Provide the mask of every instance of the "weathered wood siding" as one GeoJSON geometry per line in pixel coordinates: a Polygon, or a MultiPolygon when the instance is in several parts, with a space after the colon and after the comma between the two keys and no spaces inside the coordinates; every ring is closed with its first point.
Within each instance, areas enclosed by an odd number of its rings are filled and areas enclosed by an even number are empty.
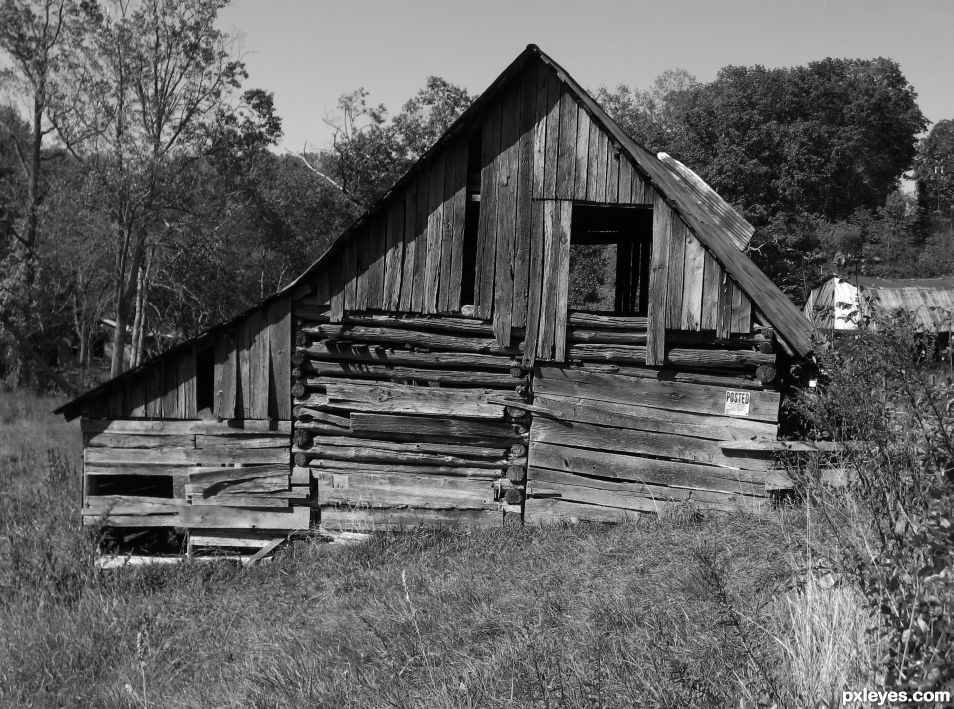
{"type": "Polygon", "coordinates": [[[462,523],[474,526],[501,525],[506,514],[521,516],[526,461],[526,423],[523,410],[507,411],[503,400],[527,397],[528,374],[520,367],[519,350],[497,346],[490,322],[477,319],[346,315],[340,323],[331,322],[330,309],[316,300],[296,302],[294,442],[295,476],[312,479],[314,503],[320,507],[320,523],[325,529],[366,530],[393,529],[423,523],[462,523]]]}
{"type": "Polygon", "coordinates": [[[84,497],[82,509],[84,525],[104,523],[114,527],[182,527],[199,534],[205,529],[260,530],[285,531],[308,528],[310,517],[308,478],[298,479],[291,473],[291,421],[246,421],[236,425],[210,420],[146,421],[139,419],[82,419],[84,443],[84,497]]]}
{"type": "Polygon", "coordinates": [[[658,364],[663,353],[666,330],[713,331],[720,337],[749,332],[752,304],[642,172],[550,67],[535,63],[509,82],[472,127],[422,163],[415,175],[391,193],[380,210],[359,225],[317,278],[330,284],[330,319],[339,322],[348,312],[369,311],[459,314],[461,306],[472,305],[475,317],[493,322],[493,335],[500,346],[510,346],[517,335],[526,341],[522,362],[529,367],[537,360],[566,361],[565,319],[573,203],[626,205],[654,210],[653,265],[650,293],[650,362],[658,364]],[[478,204],[473,274],[463,273],[467,199],[478,204]],[[463,280],[473,280],[473,303],[461,302],[463,280]],[[479,165],[469,164],[468,145],[479,140],[479,165]],[[479,174],[479,184],[468,194],[467,173],[479,174]]]}

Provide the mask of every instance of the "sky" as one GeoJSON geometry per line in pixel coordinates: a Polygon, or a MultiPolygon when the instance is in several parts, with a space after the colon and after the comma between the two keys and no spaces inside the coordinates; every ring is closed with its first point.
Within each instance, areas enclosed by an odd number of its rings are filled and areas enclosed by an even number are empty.
{"type": "Polygon", "coordinates": [[[522,0],[404,0],[387,2],[306,0],[235,0],[220,15],[219,28],[237,36],[250,76],[245,85],[274,91],[277,113],[283,118],[284,148],[294,151],[328,146],[332,135],[324,120],[333,114],[339,95],[364,86],[372,103],[384,103],[393,114],[424,85],[427,75],[438,75],[475,93],[482,92],[528,43],[537,44],[587,89],[624,83],[646,89],[663,70],[682,66],[702,81],[712,80],[725,65],[792,66],[827,57],[895,59],[918,94],[919,106],[931,122],[954,117],[954,0],[587,0],[545,2],[522,0]]]}

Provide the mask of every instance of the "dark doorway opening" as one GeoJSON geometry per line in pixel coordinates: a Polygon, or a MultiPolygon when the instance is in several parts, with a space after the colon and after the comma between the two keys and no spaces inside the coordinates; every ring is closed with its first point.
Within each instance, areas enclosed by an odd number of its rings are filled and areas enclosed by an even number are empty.
{"type": "Polygon", "coordinates": [[[652,243],[652,210],[640,207],[621,206],[585,205],[577,204],[573,208],[570,250],[568,306],[569,310],[644,316],[647,314],[649,278],[652,243]]]}

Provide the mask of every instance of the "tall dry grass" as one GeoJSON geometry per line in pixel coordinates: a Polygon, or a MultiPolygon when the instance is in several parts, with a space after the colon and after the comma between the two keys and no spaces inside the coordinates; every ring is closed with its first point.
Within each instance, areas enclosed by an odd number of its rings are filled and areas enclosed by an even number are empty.
{"type": "Polygon", "coordinates": [[[286,548],[267,566],[247,568],[196,563],[98,573],[91,569],[97,538],[78,524],[78,431],[48,416],[49,399],[1,400],[4,444],[17,454],[3,458],[4,495],[0,497],[0,706],[192,707],[811,707],[846,687],[870,686],[863,627],[870,611],[855,592],[827,588],[812,555],[815,516],[799,506],[766,517],[701,515],[690,509],[664,519],[617,526],[590,525],[472,531],[450,529],[379,535],[349,548],[302,540],[286,548]],[[50,444],[68,452],[48,454],[50,444]]]}

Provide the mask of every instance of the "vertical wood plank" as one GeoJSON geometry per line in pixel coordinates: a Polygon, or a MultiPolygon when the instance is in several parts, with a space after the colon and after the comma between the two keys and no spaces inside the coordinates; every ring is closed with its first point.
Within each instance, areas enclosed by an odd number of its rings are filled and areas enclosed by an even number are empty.
{"type": "Polygon", "coordinates": [[[685,255],[688,232],[685,224],[678,215],[673,215],[671,222],[671,231],[668,276],[668,285],[666,327],[672,329],[679,329],[682,319],[682,310],[683,288],[685,255]]]}
{"type": "Polygon", "coordinates": [[[597,157],[596,194],[595,199],[599,202],[607,202],[607,174],[609,146],[608,136],[600,129],[598,132],[598,153],[597,157]]]}
{"type": "Polygon", "coordinates": [[[587,156],[586,194],[585,199],[588,201],[596,201],[598,192],[597,182],[599,171],[598,167],[599,157],[599,145],[601,134],[599,127],[595,121],[591,121],[589,125],[589,130],[587,156]]]}
{"type": "Polygon", "coordinates": [[[197,417],[196,383],[195,348],[190,346],[178,357],[179,377],[178,408],[178,417],[187,419],[197,417]]]}
{"type": "Polygon", "coordinates": [[[425,260],[423,305],[422,312],[429,313],[436,313],[442,255],[445,168],[447,149],[434,156],[429,170],[428,189],[428,214],[426,226],[426,235],[427,251],[425,260]]]}
{"type": "Polygon", "coordinates": [[[271,366],[268,323],[265,308],[260,306],[251,312],[247,317],[250,323],[251,343],[249,362],[251,407],[251,418],[258,419],[264,419],[268,417],[269,387],[269,373],[271,366]]]}
{"type": "Polygon", "coordinates": [[[654,197],[652,261],[650,272],[646,361],[648,366],[662,366],[665,360],[666,297],[672,215],[669,207],[657,193],[654,197]]]}
{"type": "Polygon", "coordinates": [[[429,211],[429,193],[430,173],[435,168],[432,164],[429,168],[418,174],[417,183],[414,237],[417,245],[414,265],[415,277],[415,287],[411,297],[411,309],[415,312],[424,312],[424,307],[426,284],[426,268],[428,253],[427,230],[429,211]]]}
{"type": "Polygon", "coordinates": [[[557,171],[556,186],[555,192],[558,199],[573,199],[575,195],[575,173],[577,158],[576,152],[577,136],[578,106],[568,90],[564,88],[561,92],[560,105],[560,128],[558,146],[557,171]]]}
{"type": "Polygon", "coordinates": [[[532,232],[531,201],[533,186],[533,162],[536,70],[538,65],[534,64],[523,74],[521,87],[520,134],[517,151],[516,223],[514,251],[514,286],[512,316],[512,327],[526,327],[528,306],[532,232]]]}
{"type": "Polygon", "coordinates": [[[607,186],[606,201],[612,203],[619,203],[619,176],[621,157],[619,147],[610,142],[608,146],[607,167],[607,186]]]}
{"type": "Polygon", "coordinates": [[[400,299],[400,309],[405,312],[412,311],[412,295],[418,284],[415,279],[415,268],[417,244],[415,236],[417,194],[417,180],[411,180],[408,185],[404,197],[404,207],[403,211],[404,221],[403,233],[404,239],[404,250],[402,283],[400,299]]]}
{"type": "Polygon", "coordinates": [[[163,386],[161,365],[157,362],[149,368],[148,400],[147,405],[146,416],[152,418],[163,418],[162,407],[163,386]]]}
{"type": "Polygon", "coordinates": [[[128,411],[129,415],[135,418],[142,418],[146,416],[146,403],[147,397],[145,376],[141,372],[127,381],[129,401],[128,402],[128,411]]]}
{"type": "Polygon", "coordinates": [[[538,64],[536,80],[536,87],[533,156],[533,199],[542,199],[544,195],[547,122],[549,112],[548,93],[550,68],[538,64]]]}
{"type": "Polygon", "coordinates": [[[588,113],[581,104],[578,108],[577,131],[575,154],[575,161],[573,199],[586,200],[588,160],[588,151],[591,119],[588,113]]]}
{"type": "Polygon", "coordinates": [[[236,340],[233,328],[230,327],[219,333],[216,339],[214,349],[214,391],[213,414],[220,419],[231,419],[236,418],[235,410],[237,375],[237,359],[236,340]]]}
{"type": "Polygon", "coordinates": [[[718,263],[707,250],[705,256],[703,291],[702,297],[701,330],[715,330],[717,326],[721,288],[721,269],[718,263]]]}
{"type": "Polygon", "coordinates": [[[730,329],[732,333],[748,334],[751,329],[751,301],[736,283],[733,298],[731,324],[730,329]]]}
{"type": "Polygon", "coordinates": [[[386,246],[386,229],[385,214],[379,213],[373,217],[368,229],[370,246],[370,261],[368,269],[368,276],[367,297],[365,307],[371,309],[382,309],[384,305],[384,289],[386,246]]]}
{"type": "Polygon", "coordinates": [[[626,155],[620,153],[619,168],[618,201],[623,204],[632,204],[632,191],[633,169],[631,162],[626,155]]]}
{"type": "Polygon", "coordinates": [[[544,256],[542,272],[543,276],[537,340],[537,357],[549,360],[554,359],[554,347],[556,339],[557,312],[559,300],[559,288],[562,224],[563,215],[560,201],[548,200],[544,202],[544,256]]]}
{"type": "Polygon", "coordinates": [[[514,282],[513,272],[516,220],[516,204],[520,115],[520,100],[519,85],[515,85],[506,91],[502,110],[500,151],[496,159],[499,165],[497,173],[496,250],[493,327],[498,344],[505,346],[510,345],[514,282]]]}
{"type": "Polygon", "coordinates": [[[531,225],[530,260],[527,307],[527,322],[525,334],[525,346],[523,360],[524,366],[533,366],[538,352],[541,348],[539,341],[540,320],[542,315],[543,304],[542,300],[543,276],[545,257],[546,240],[545,236],[546,224],[545,203],[540,200],[536,200],[531,203],[531,225]]]}
{"type": "Polygon", "coordinates": [[[268,380],[268,400],[267,404],[268,418],[276,418],[280,420],[287,420],[291,418],[291,350],[292,346],[291,301],[287,298],[280,298],[270,304],[268,317],[269,325],[268,339],[270,354],[271,375],[268,380]]]}
{"type": "Polygon", "coordinates": [[[566,361],[566,337],[568,310],[568,283],[572,210],[572,201],[560,201],[557,206],[559,231],[556,258],[554,265],[556,272],[554,280],[556,285],[553,336],[554,360],[558,362],[566,361]]]}
{"type": "Polygon", "coordinates": [[[560,123],[562,83],[554,71],[547,71],[548,81],[548,114],[546,130],[546,148],[543,198],[553,199],[556,195],[558,171],[558,159],[560,136],[560,123]]]}
{"type": "Polygon", "coordinates": [[[250,371],[251,367],[250,360],[252,341],[252,334],[250,326],[250,318],[246,317],[241,319],[238,330],[239,334],[238,347],[239,373],[239,380],[241,400],[241,418],[248,419],[254,418],[252,406],[253,398],[251,388],[250,371]]]}
{"type": "Polygon", "coordinates": [[[338,322],[342,320],[345,308],[345,292],[348,278],[344,266],[345,260],[344,249],[339,249],[329,260],[322,270],[322,275],[331,283],[331,292],[329,316],[332,322],[338,322]]]}
{"type": "Polygon", "coordinates": [[[731,332],[732,316],[732,306],[735,287],[730,277],[722,269],[722,281],[720,285],[720,291],[719,310],[716,331],[716,336],[720,338],[728,338],[731,332]]]}
{"type": "MultiPolygon", "coordinates": [[[[167,357],[160,360],[163,367],[163,398],[162,405],[164,418],[174,419],[178,417],[178,366],[175,357],[167,357]]],[[[121,415],[121,412],[114,414],[110,409],[110,415],[121,415]]]]}
{"type": "Polygon", "coordinates": [[[386,224],[386,239],[387,255],[385,260],[384,309],[388,311],[397,311],[400,307],[400,302],[403,268],[404,246],[403,229],[404,223],[404,201],[402,195],[391,201],[388,208],[386,224]]]}
{"type": "Polygon", "coordinates": [[[499,163],[496,159],[500,149],[501,104],[498,102],[487,111],[482,128],[481,197],[478,224],[475,287],[476,315],[481,318],[490,318],[493,306],[494,276],[496,258],[496,201],[499,163]]]}
{"type": "Polygon", "coordinates": [[[371,247],[372,238],[371,231],[371,225],[367,222],[350,237],[355,249],[355,298],[353,306],[353,310],[364,311],[369,309],[370,279],[371,247]]]}
{"type": "Polygon", "coordinates": [[[358,233],[353,233],[348,237],[344,247],[344,275],[345,279],[344,296],[344,311],[352,311],[356,310],[357,304],[357,252],[358,246],[357,241],[358,233]]]}
{"type": "Polygon", "coordinates": [[[462,137],[457,140],[449,150],[445,165],[445,171],[441,263],[440,281],[438,293],[438,311],[447,313],[459,310],[463,251],[464,213],[466,206],[466,180],[467,140],[462,137]]]}
{"type": "Polygon", "coordinates": [[[633,178],[632,176],[631,204],[654,204],[655,192],[638,170],[634,164],[632,170],[633,178]]]}
{"type": "Polygon", "coordinates": [[[683,278],[682,317],[680,329],[688,331],[697,331],[701,329],[702,311],[702,300],[704,279],[706,251],[700,242],[692,233],[687,231],[684,274],[683,278]]]}

